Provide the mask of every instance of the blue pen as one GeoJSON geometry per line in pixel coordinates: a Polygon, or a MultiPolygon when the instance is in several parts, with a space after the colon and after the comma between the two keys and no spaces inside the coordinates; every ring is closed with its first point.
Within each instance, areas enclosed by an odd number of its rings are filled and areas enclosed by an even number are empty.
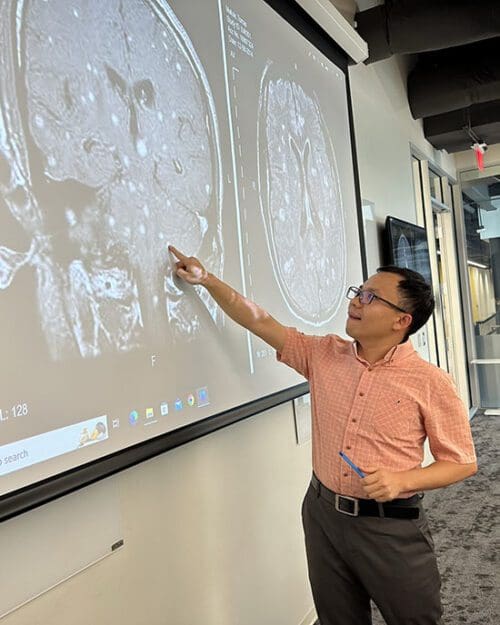
{"type": "Polygon", "coordinates": [[[365,473],[357,466],[353,463],[347,455],[341,451],[339,451],[339,454],[342,459],[356,472],[359,477],[363,478],[365,477],[365,473]]]}

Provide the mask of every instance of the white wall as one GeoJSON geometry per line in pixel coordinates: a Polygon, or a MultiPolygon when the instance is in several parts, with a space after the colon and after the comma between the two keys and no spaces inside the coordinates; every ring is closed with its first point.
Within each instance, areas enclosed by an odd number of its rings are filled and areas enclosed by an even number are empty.
{"type": "Polygon", "coordinates": [[[382,262],[380,243],[380,231],[388,214],[395,215],[405,220],[414,222],[416,218],[411,162],[410,144],[414,145],[432,162],[439,166],[451,176],[455,175],[454,159],[444,152],[437,152],[424,138],[421,120],[415,121],[411,116],[406,93],[407,57],[396,57],[367,66],[362,64],[350,67],[350,76],[361,191],[361,197],[373,203],[375,224],[367,224],[367,233],[371,239],[367,242],[367,256],[369,273],[373,272],[382,262]]]}
{"type": "MultiPolygon", "coordinates": [[[[300,502],[310,474],[310,446],[296,447],[291,404],[286,404],[165,454],[110,479],[108,484],[119,487],[125,548],[6,617],[1,625],[85,625],[89,623],[167,625],[295,625],[312,623],[312,600],[308,586],[300,518],[300,502]]],[[[435,154],[424,139],[419,122],[412,121],[405,96],[406,72],[404,63],[388,60],[369,67],[354,67],[350,69],[362,197],[374,202],[376,222],[382,224],[387,213],[411,220],[415,218],[409,145],[411,141],[450,173],[455,172],[452,159],[435,154]]],[[[369,267],[371,272],[380,262],[376,231],[372,231],[369,249],[369,267]]],[[[30,562],[28,553],[22,565],[42,567],[44,563],[30,562]]]]}
{"type": "MultiPolygon", "coordinates": [[[[110,490],[118,487],[125,542],[124,548],[6,617],[1,625],[86,625],[90,623],[167,625],[253,625],[257,624],[298,625],[311,609],[312,603],[308,586],[300,518],[300,504],[310,476],[310,445],[296,446],[291,407],[286,404],[184,446],[108,479],[110,490]]],[[[18,566],[44,567],[43,562],[29,563],[29,552],[18,566]]],[[[57,532],[64,532],[65,521],[63,517],[57,532]]]]}

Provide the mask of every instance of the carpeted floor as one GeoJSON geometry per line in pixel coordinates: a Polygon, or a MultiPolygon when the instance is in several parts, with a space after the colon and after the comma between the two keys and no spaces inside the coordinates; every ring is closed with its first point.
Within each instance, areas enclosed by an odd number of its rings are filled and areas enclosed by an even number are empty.
{"type": "MultiPolygon", "coordinates": [[[[424,502],[433,534],[442,580],[442,597],[444,612],[443,625],[500,625],[500,572],[498,562],[500,544],[498,496],[500,492],[499,481],[500,418],[493,416],[475,416],[471,423],[478,459],[479,471],[475,476],[461,483],[437,491],[427,492],[424,502]],[[492,500],[497,497],[497,506],[492,500]]],[[[382,625],[386,623],[375,608],[373,625],[382,625]]]]}

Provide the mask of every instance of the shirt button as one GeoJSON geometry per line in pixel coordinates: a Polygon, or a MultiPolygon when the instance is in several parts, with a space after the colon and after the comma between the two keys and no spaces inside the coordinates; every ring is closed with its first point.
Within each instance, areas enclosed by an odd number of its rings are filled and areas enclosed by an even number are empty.
{"type": "Polygon", "coordinates": [[[349,444],[346,448],[347,450],[351,450],[351,446],[349,444]]]}
{"type": "Polygon", "coordinates": [[[374,369],[372,367],[368,367],[367,371],[368,370],[370,372],[374,369]]]}
{"type": "Polygon", "coordinates": [[[348,473],[347,472],[343,474],[344,477],[348,477],[348,473]]]}
{"type": "Polygon", "coordinates": [[[356,423],[357,421],[354,417],[352,420],[353,423],[356,423]]]}
{"type": "Polygon", "coordinates": [[[364,392],[359,392],[359,396],[364,396],[364,392]]]}

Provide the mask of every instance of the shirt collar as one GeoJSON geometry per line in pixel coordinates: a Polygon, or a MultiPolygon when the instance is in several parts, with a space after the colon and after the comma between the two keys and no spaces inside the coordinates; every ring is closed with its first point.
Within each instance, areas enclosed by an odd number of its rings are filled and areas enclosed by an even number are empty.
{"type": "MultiPolygon", "coordinates": [[[[382,364],[393,364],[411,355],[415,350],[410,340],[408,340],[391,348],[382,359],[374,363],[375,365],[382,364]]],[[[364,363],[366,362],[363,358],[359,356],[357,348],[357,342],[353,340],[353,351],[355,356],[359,361],[364,363]]]]}

